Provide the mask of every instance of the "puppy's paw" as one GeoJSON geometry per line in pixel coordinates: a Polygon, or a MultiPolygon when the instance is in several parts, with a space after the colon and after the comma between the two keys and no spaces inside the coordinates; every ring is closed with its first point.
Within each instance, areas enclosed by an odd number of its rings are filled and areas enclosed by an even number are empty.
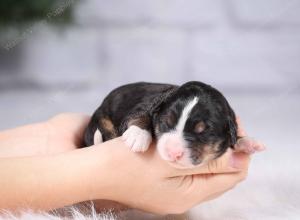
{"type": "Polygon", "coordinates": [[[146,130],[139,128],[138,126],[132,125],[123,133],[122,138],[125,142],[131,149],[132,151],[137,152],[143,152],[147,150],[152,140],[152,136],[150,132],[146,130]]]}
{"type": "Polygon", "coordinates": [[[239,152],[243,152],[249,154],[253,154],[253,153],[262,151],[266,149],[266,147],[261,143],[252,138],[248,137],[244,137],[239,139],[234,147],[235,151],[239,152]]]}

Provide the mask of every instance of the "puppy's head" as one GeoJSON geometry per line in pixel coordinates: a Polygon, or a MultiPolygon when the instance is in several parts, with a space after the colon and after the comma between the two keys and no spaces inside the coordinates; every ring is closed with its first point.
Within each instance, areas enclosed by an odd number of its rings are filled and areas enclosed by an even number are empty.
{"type": "Polygon", "coordinates": [[[153,121],[157,142],[157,146],[160,156],[164,159],[171,162],[176,166],[185,167],[191,167],[199,165],[216,158],[220,156],[226,151],[228,147],[232,147],[236,143],[237,135],[237,129],[235,115],[225,98],[220,92],[208,85],[198,82],[188,82],[180,87],[162,103],[153,115],[153,121]]]}

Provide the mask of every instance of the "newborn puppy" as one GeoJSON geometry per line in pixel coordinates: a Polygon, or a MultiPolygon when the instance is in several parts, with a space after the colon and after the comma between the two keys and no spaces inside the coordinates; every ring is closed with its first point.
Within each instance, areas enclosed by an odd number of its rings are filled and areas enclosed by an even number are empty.
{"type": "Polygon", "coordinates": [[[189,82],[181,86],[167,84],[147,83],[143,82],[130,84],[122,86],[114,90],[106,97],[101,105],[93,115],[89,124],[85,132],[85,146],[89,146],[121,136],[127,145],[135,152],[142,152],[147,150],[153,138],[157,141],[157,149],[162,159],[183,167],[192,167],[203,163],[221,156],[229,147],[233,148],[237,141],[237,129],[236,118],[234,112],[223,95],[218,91],[209,85],[199,82],[189,82]]]}

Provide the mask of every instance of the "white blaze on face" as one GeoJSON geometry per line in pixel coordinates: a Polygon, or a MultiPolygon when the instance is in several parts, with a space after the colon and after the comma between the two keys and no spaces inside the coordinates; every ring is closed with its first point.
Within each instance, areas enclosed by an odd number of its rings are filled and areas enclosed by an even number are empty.
{"type": "Polygon", "coordinates": [[[183,165],[190,165],[191,163],[189,156],[189,152],[188,152],[186,147],[187,143],[184,139],[183,132],[186,122],[187,121],[192,110],[197,103],[199,99],[198,97],[194,97],[193,99],[189,100],[185,106],[182,111],[179,119],[175,128],[175,130],[173,130],[167,133],[165,133],[160,137],[158,141],[157,146],[158,151],[162,158],[168,161],[178,162],[179,163],[183,165]],[[178,158],[179,159],[174,159],[174,158],[178,158]]]}
{"type": "Polygon", "coordinates": [[[176,131],[178,131],[182,133],[182,131],[183,131],[187,120],[190,114],[190,113],[195,105],[196,105],[198,101],[198,97],[194,97],[191,101],[188,102],[186,106],[185,106],[183,110],[176,126],[176,131]]]}

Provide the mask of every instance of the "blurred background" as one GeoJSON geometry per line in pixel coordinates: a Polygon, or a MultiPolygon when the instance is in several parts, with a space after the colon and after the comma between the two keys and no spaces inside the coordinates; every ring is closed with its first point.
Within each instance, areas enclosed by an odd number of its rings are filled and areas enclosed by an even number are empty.
{"type": "Polygon", "coordinates": [[[25,124],[44,120],[61,112],[82,112],[90,114],[97,108],[106,94],[115,87],[127,83],[141,81],[162,82],[180,84],[192,80],[202,81],[210,84],[222,91],[244,123],[249,135],[263,141],[268,146],[268,152],[255,156],[248,180],[235,190],[218,200],[198,207],[190,212],[190,219],[215,219],[225,215],[232,219],[258,219],[262,216],[281,219],[292,213],[300,217],[300,190],[299,169],[300,142],[298,138],[300,131],[300,0],[253,0],[249,1],[225,0],[109,0],[64,0],[17,1],[1,0],[0,7],[0,129],[6,129],[25,124]],[[239,218],[246,213],[248,218],[239,218]]]}

